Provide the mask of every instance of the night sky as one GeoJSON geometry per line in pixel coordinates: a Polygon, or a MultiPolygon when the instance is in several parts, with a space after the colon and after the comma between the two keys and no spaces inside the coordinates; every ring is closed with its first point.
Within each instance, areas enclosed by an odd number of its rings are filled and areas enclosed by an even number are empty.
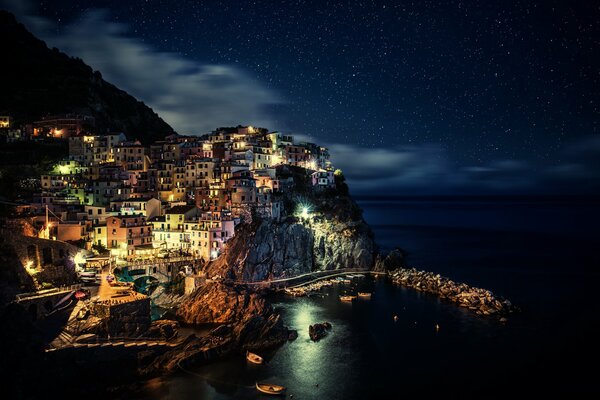
{"type": "MultiPolygon", "coordinates": [[[[198,100],[197,112],[188,112],[211,122],[211,115],[231,115],[231,121],[243,124],[266,121],[268,128],[309,136],[338,150],[338,161],[352,173],[360,189],[390,185],[399,188],[420,187],[420,192],[430,192],[430,184],[458,191],[473,187],[485,190],[537,192],[545,188],[561,191],[565,183],[583,182],[600,175],[595,156],[600,154],[598,124],[600,92],[600,10],[597,2],[417,1],[280,1],[276,2],[170,1],[104,1],[80,0],[31,2],[28,7],[12,5],[14,12],[45,21],[46,25],[26,24],[32,31],[70,54],[77,55],[102,72],[105,77],[152,106],[181,133],[196,133],[181,121],[187,116],[168,116],[178,107],[146,89],[135,90],[135,76],[103,59],[95,45],[92,26],[113,24],[108,33],[157,56],[151,63],[166,57],[171,63],[183,62],[176,75],[194,74],[208,66],[229,66],[228,73],[241,77],[239,103],[201,114],[205,99],[198,100]],[[359,155],[372,148],[370,159],[355,163],[345,160],[359,155]],[[395,179],[382,179],[381,174],[396,174],[395,179]],[[84,45],[72,37],[88,37],[84,45]],[[244,108],[247,102],[256,102],[251,110],[244,108]]],[[[210,85],[219,88],[219,76],[210,85]]],[[[145,69],[140,62],[130,68],[145,69]]],[[[107,54],[105,59],[120,58],[107,54]]]]}

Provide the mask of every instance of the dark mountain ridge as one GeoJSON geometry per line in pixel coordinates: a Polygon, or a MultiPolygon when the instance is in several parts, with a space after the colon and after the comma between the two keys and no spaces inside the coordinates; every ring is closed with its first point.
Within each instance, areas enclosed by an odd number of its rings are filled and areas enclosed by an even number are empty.
{"type": "Polygon", "coordinates": [[[149,107],[124,91],[105,81],[99,71],[95,71],[78,58],[70,57],[55,48],[49,49],[45,43],[37,38],[18,22],[13,14],[0,9],[0,43],[4,56],[0,65],[0,73],[3,81],[0,90],[0,115],[10,115],[17,124],[37,120],[46,115],[72,113],[93,116],[96,123],[95,132],[101,134],[110,131],[124,132],[131,139],[137,139],[147,144],[171,134],[175,131],[149,107]]]}

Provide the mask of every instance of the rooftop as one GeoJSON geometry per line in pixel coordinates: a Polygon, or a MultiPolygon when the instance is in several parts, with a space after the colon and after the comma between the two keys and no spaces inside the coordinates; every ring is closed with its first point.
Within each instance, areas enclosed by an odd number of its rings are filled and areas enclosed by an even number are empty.
{"type": "Polygon", "coordinates": [[[196,208],[196,206],[194,205],[180,205],[178,206],[172,207],[171,209],[166,212],[166,214],[184,214],[190,211],[191,210],[196,208]]]}

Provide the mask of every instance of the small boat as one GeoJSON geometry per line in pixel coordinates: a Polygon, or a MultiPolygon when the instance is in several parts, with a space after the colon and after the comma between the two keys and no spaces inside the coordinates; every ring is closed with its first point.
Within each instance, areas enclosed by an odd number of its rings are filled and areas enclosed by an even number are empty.
{"type": "Polygon", "coordinates": [[[343,295],[339,296],[339,298],[341,301],[350,302],[357,298],[356,296],[346,295],[343,295]]]}
{"type": "Polygon", "coordinates": [[[371,298],[371,293],[365,292],[358,292],[358,296],[362,298],[371,298]]]}
{"type": "Polygon", "coordinates": [[[85,270],[85,271],[79,273],[79,279],[84,282],[95,282],[97,279],[97,275],[96,271],[85,270]]]}
{"type": "Polygon", "coordinates": [[[266,383],[260,383],[256,382],[256,389],[261,392],[266,394],[275,395],[282,395],[286,392],[286,387],[283,386],[266,383]]]}
{"type": "Polygon", "coordinates": [[[261,356],[258,355],[251,352],[247,351],[246,355],[246,359],[250,362],[256,364],[263,364],[264,360],[261,356]]]}

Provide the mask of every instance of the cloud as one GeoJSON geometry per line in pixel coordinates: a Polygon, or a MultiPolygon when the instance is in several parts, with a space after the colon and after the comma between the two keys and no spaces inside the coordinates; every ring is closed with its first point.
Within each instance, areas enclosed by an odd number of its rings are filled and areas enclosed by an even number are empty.
{"type": "Polygon", "coordinates": [[[485,191],[527,191],[535,186],[536,179],[535,174],[528,162],[520,160],[506,160],[496,160],[484,166],[466,167],[459,168],[455,181],[455,186],[467,189],[478,188],[485,191]]]}
{"type": "Polygon", "coordinates": [[[268,127],[273,125],[273,120],[265,108],[283,101],[280,96],[254,80],[242,69],[228,65],[204,64],[189,60],[177,54],[162,52],[145,44],[139,39],[128,36],[129,30],[127,25],[110,21],[108,11],[95,9],[87,12],[74,22],[62,27],[58,35],[51,21],[34,15],[28,1],[4,1],[8,9],[12,10],[34,33],[42,38],[50,45],[58,48],[71,56],[79,57],[95,69],[100,71],[105,79],[149,105],[178,132],[184,134],[202,134],[221,126],[232,126],[243,124],[268,127]]]}
{"type": "MultiPolygon", "coordinates": [[[[189,60],[177,54],[162,52],[129,35],[129,26],[110,21],[108,12],[96,9],[87,12],[74,22],[62,27],[59,35],[55,24],[50,20],[36,15],[29,0],[0,0],[5,7],[13,12],[37,35],[70,55],[79,57],[103,74],[106,79],[149,105],[180,133],[201,134],[220,126],[244,124],[276,128],[275,119],[266,111],[266,107],[283,102],[280,96],[254,80],[243,70],[234,66],[205,64],[189,60]]],[[[543,166],[516,159],[493,160],[482,165],[458,165],[442,146],[429,144],[383,148],[362,147],[354,144],[327,143],[335,166],[343,170],[353,193],[364,194],[414,195],[429,194],[577,194],[600,193],[600,135],[582,136],[565,146],[560,153],[560,161],[543,166]]],[[[318,138],[296,134],[296,139],[321,142],[318,138]]]]}
{"type": "Polygon", "coordinates": [[[329,144],[333,164],[344,172],[353,191],[362,192],[377,190],[387,190],[392,191],[409,189],[429,192],[434,187],[446,187],[448,176],[445,171],[447,170],[447,156],[441,147],[433,145],[411,146],[392,148],[365,148],[348,144],[329,144]]]}
{"type": "Polygon", "coordinates": [[[440,194],[529,194],[580,195],[600,193],[600,135],[580,137],[564,147],[561,153],[561,162],[541,167],[534,167],[531,163],[524,160],[508,159],[494,160],[482,165],[462,166],[451,161],[451,157],[443,147],[434,145],[421,145],[390,148],[365,148],[349,144],[329,144],[333,163],[343,170],[353,193],[364,195],[417,195],[440,194]]]}
{"type": "Polygon", "coordinates": [[[600,192],[600,135],[585,135],[567,144],[561,153],[561,162],[549,166],[542,171],[541,180],[544,185],[552,185],[564,191],[571,191],[575,190],[579,192],[600,192]]]}
{"type": "Polygon", "coordinates": [[[459,166],[452,162],[446,150],[441,146],[429,144],[389,148],[361,148],[357,146],[345,144],[333,144],[329,146],[333,157],[333,164],[342,169],[353,191],[362,194],[397,194],[412,195],[462,193],[467,194],[527,190],[535,185],[535,179],[532,175],[528,164],[518,160],[497,160],[487,165],[475,166],[459,166]]]}

